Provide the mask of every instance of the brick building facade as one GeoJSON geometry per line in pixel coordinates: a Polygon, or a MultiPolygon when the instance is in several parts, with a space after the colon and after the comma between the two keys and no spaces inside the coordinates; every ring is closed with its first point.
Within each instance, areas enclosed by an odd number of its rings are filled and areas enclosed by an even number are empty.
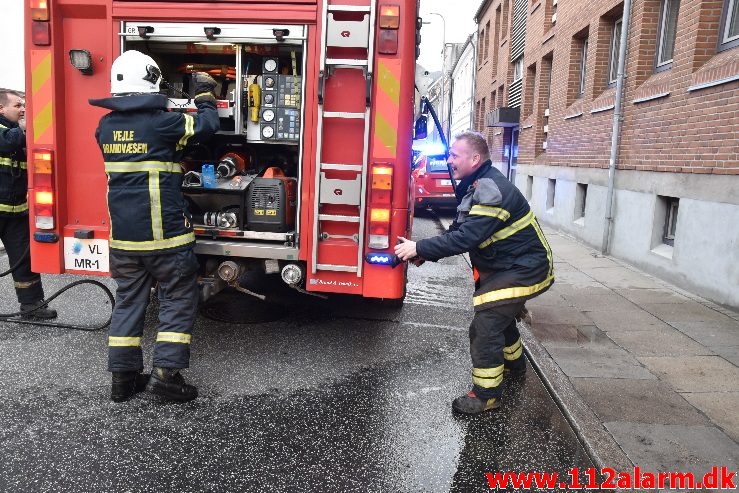
{"type": "Polygon", "coordinates": [[[722,303],[739,307],[739,180],[739,0],[633,0],[630,19],[623,20],[624,1],[609,0],[483,0],[477,11],[478,39],[475,108],[476,128],[487,135],[494,164],[506,173],[526,195],[540,220],[599,248],[603,245],[609,160],[613,127],[620,32],[628,28],[622,127],[618,147],[613,223],[609,239],[610,252],[640,267],[722,303]]]}

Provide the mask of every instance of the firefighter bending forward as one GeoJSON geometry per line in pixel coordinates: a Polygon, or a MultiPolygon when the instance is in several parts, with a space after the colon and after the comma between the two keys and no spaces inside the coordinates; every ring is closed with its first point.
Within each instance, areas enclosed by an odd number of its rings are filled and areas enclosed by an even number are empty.
{"type": "Polygon", "coordinates": [[[188,211],[181,190],[182,174],[179,162],[183,149],[189,142],[208,140],[220,127],[213,93],[216,83],[209,75],[200,73],[193,79],[197,115],[166,111],[167,97],[158,94],[162,75],[153,58],[131,49],[113,61],[111,73],[111,98],[90,100],[90,104],[112,110],[100,120],[95,136],[103,154],[108,182],[107,200],[110,219],[110,273],[117,284],[116,299],[109,335],[109,370],[112,374],[111,399],[116,402],[123,402],[144,389],[170,400],[186,402],[197,397],[197,388],[185,382],[179,370],[189,367],[190,345],[198,301],[197,273],[199,266],[193,250],[195,240],[188,211]],[[151,376],[144,374],[141,344],[145,313],[154,281],[159,282],[158,295],[160,303],[158,331],[155,344],[151,376]]]}
{"type": "Polygon", "coordinates": [[[450,149],[449,158],[455,180],[460,180],[456,189],[458,202],[457,215],[448,231],[438,236],[414,242],[401,238],[394,251],[403,260],[411,260],[418,265],[423,259],[434,261],[446,257],[468,252],[473,268],[475,287],[473,301],[475,313],[469,332],[472,364],[472,391],[453,400],[452,406],[455,411],[466,414],[477,414],[500,407],[504,374],[523,374],[526,369],[519,332],[516,326],[516,317],[524,308],[525,301],[546,291],[553,282],[553,264],[551,250],[537,221],[520,191],[498,170],[492,166],[486,141],[480,134],[469,131],[457,136],[450,149]]]}

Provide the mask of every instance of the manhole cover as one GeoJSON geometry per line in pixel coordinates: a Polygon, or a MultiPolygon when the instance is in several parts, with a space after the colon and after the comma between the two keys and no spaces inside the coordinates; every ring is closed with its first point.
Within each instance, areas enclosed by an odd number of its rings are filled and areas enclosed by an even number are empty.
{"type": "Polygon", "coordinates": [[[222,322],[234,324],[251,324],[275,321],[285,317],[288,313],[288,306],[263,301],[248,295],[229,289],[221,292],[202,305],[200,311],[206,318],[222,322]]]}

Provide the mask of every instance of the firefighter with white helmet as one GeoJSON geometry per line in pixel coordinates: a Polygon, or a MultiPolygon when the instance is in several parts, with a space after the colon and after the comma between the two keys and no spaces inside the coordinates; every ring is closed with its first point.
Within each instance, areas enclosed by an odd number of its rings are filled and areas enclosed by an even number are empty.
{"type": "Polygon", "coordinates": [[[193,250],[195,239],[191,224],[191,218],[181,191],[182,174],[179,162],[184,148],[190,143],[207,141],[220,127],[213,91],[217,83],[206,73],[195,74],[192,86],[197,115],[166,111],[167,98],[159,93],[162,77],[159,67],[151,57],[130,49],[114,60],[111,71],[111,98],[89,100],[91,105],[113,110],[101,118],[95,135],[103,155],[108,182],[107,200],[110,219],[110,273],[117,284],[116,301],[109,336],[109,369],[112,373],[111,399],[116,402],[125,401],[144,388],[169,400],[188,401],[197,397],[197,388],[184,382],[180,370],[189,366],[190,347],[198,300],[197,273],[199,266],[193,250]],[[151,288],[157,281],[160,307],[151,378],[142,372],[144,367],[141,344],[145,314],[151,288]]]}

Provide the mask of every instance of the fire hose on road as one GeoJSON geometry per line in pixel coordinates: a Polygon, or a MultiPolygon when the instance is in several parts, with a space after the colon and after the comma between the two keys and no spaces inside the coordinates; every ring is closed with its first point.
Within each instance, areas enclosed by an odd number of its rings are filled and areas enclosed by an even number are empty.
{"type": "MultiPolygon", "coordinates": [[[[29,311],[9,313],[0,313],[0,321],[4,321],[21,324],[46,326],[91,332],[101,330],[108,326],[111,322],[112,318],[112,309],[115,303],[113,293],[102,283],[95,280],[84,279],[70,283],[57,291],[47,298],[44,303],[29,311]],[[89,327],[78,325],[19,318],[22,315],[27,315],[45,307],[52,301],[71,288],[84,284],[89,284],[97,286],[104,291],[110,301],[111,307],[111,315],[102,325],[89,327]]],[[[4,277],[12,273],[25,260],[29,253],[29,249],[27,249],[23,256],[5,272],[0,273],[0,278],[4,277]]]]}

